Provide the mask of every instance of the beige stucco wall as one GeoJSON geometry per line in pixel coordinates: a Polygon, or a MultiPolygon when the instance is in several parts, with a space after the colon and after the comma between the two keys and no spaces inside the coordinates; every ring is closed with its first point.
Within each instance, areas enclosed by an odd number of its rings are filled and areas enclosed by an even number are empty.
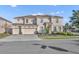
{"type": "MultiPolygon", "coordinates": [[[[54,27],[56,27],[58,33],[59,32],[63,32],[63,19],[62,18],[58,18],[58,23],[56,23],[56,18],[51,17],[52,22],[51,20],[52,24],[52,31],[54,31],[54,27]],[[61,30],[58,28],[61,27],[61,30]]],[[[43,28],[44,26],[44,24],[43,26],[44,22],[49,22],[49,21],[48,17],[38,17],[37,20],[38,27],[38,31],[40,31],[42,26],[43,28]],[[42,22],[41,24],[41,19],[43,19],[43,23],[42,22]]]]}
{"type": "Polygon", "coordinates": [[[52,16],[52,31],[54,31],[54,27],[56,27],[58,33],[59,32],[63,32],[63,19],[61,18],[58,19],[58,23],[56,23],[56,18],[53,18],[52,16]],[[58,28],[61,27],[61,30],[58,28]]]}
{"type": "Polygon", "coordinates": [[[4,33],[5,31],[5,29],[1,27],[0,28],[0,33],[4,33]]]}
{"type": "Polygon", "coordinates": [[[15,19],[15,23],[23,23],[23,19],[21,18],[17,18],[19,19],[15,19]]]}
{"type": "Polygon", "coordinates": [[[44,30],[44,25],[42,25],[46,22],[49,22],[48,17],[37,17],[37,21],[38,27],[37,29],[39,33],[41,31],[41,27],[43,27],[44,30]],[[43,22],[41,24],[41,20],[43,20],[43,22]]]}
{"type": "Polygon", "coordinates": [[[39,25],[43,25],[45,21],[46,22],[49,22],[48,17],[37,17],[37,24],[39,25]],[[41,20],[43,20],[43,23],[41,23],[41,20]]]}
{"type": "MultiPolygon", "coordinates": [[[[27,24],[32,24],[32,19],[33,21],[34,17],[29,18],[30,17],[24,17],[24,23],[27,24]],[[28,19],[28,23],[26,23],[26,20],[28,19]]],[[[16,20],[15,23],[18,23],[23,24],[23,19],[21,18],[17,18],[19,19],[14,19],[16,20]]]]}
{"type": "Polygon", "coordinates": [[[32,18],[27,18],[26,16],[25,20],[25,24],[32,24],[33,19],[34,20],[33,16],[32,18]],[[28,23],[26,23],[26,19],[28,19],[28,23]]]}
{"type": "Polygon", "coordinates": [[[34,34],[35,30],[36,29],[22,29],[22,34],[34,34]]]}
{"type": "MultiPolygon", "coordinates": [[[[37,24],[40,25],[41,25],[45,22],[49,22],[48,17],[36,17],[37,19],[37,24]],[[43,23],[39,23],[41,22],[41,19],[43,19],[43,23]]],[[[32,18],[26,17],[24,17],[25,23],[26,24],[32,24],[32,19],[33,21],[35,17],[30,17],[32,18]],[[28,23],[26,23],[26,19],[28,19],[28,23]]],[[[23,25],[23,19],[21,18],[17,19],[14,20],[16,20],[15,23],[22,23],[23,25]],[[19,21],[18,22],[18,20],[19,20],[19,21]]]]}
{"type": "MultiPolygon", "coordinates": [[[[34,33],[36,30],[37,26],[29,25],[31,26],[27,25],[26,26],[24,25],[20,25],[21,26],[21,30],[22,34],[34,34],[34,33]]],[[[19,25],[15,25],[17,26],[14,25],[13,27],[13,31],[12,29],[13,34],[19,34],[19,25]]]]}
{"type": "MultiPolygon", "coordinates": [[[[56,18],[53,17],[51,17],[51,19],[52,21],[51,22],[52,22],[52,31],[54,31],[54,27],[56,27],[57,30],[57,32],[63,32],[63,19],[62,18],[58,18],[58,23],[56,23],[56,18]],[[61,27],[61,31],[59,27],[61,27]]],[[[41,16],[41,17],[36,17],[37,20],[37,25],[38,25],[38,27],[36,27],[38,32],[41,30],[41,27],[43,27],[44,28],[44,25],[43,25],[45,22],[49,22],[49,17],[43,17],[41,16]],[[41,23],[41,20],[43,20],[43,22],[41,23]]],[[[22,28],[31,28],[31,29],[22,29],[24,35],[26,31],[27,33],[29,32],[30,33],[31,32],[31,33],[34,32],[34,29],[32,29],[32,28],[34,28],[33,26],[29,26],[27,25],[27,26],[22,26],[22,28]],[[31,32],[31,31],[33,31],[31,32]],[[32,27],[32,28],[31,27],[32,27]],[[29,31],[30,31],[30,32],[29,31]]],[[[29,18],[29,17],[24,17],[24,20],[25,20],[25,24],[34,24],[32,23],[32,20],[34,20],[35,17],[31,17],[29,18]],[[26,19],[28,19],[28,23],[26,23],[26,19]]],[[[23,24],[23,19],[21,17],[18,22],[18,20],[16,20],[16,23],[20,23],[23,24]]],[[[15,31],[16,32],[17,30],[16,31],[13,29],[13,31],[15,31]]],[[[16,27],[13,27],[16,28],[16,27]]],[[[18,28],[18,27],[17,28],[18,28]]]]}
{"type": "Polygon", "coordinates": [[[0,19],[0,33],[4,33],[5,31],[4,26],[3,28],[4,25],[5,20],[4,22],[4,20],[0,19]]]}
{"type": "Polygon", "coordinates": [[[10,28],[12,27],[12,23],[9,22],[2,19],[0,19],[0,33],[4,33],[5,31],[5,27],[10,28]]]}

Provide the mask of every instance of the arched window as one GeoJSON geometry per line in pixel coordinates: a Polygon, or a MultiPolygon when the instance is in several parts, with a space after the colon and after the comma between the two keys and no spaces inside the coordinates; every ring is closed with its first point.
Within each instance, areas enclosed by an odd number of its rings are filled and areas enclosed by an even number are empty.
{"type": "Polygon", "coordinates": [[[43,33],[43,27],[40,27],[40,33],[43,33]]]}
{"type": "Polygon", "coordinates": [[[43,23],[43,19],[41,19],[40,23],[43,23]]]}

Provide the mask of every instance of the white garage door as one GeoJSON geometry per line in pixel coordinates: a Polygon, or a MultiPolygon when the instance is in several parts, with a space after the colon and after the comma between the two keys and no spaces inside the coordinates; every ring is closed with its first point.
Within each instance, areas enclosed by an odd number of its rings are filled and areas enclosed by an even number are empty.
{"type": "Polygon", "coordinates": [[[13,34],[19,34],[19,29],[14,29],[12,30],[13,34]]]}
{"type": "Polygon", "coordinates": [[[22,29],[22,34],[34,34],[35,30],[36,29],[22,29]]]}

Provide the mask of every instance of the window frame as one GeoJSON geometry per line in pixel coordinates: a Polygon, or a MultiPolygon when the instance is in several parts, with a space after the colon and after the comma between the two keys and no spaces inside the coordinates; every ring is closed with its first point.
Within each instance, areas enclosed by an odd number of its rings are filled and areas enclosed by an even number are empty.
{"type": "Polygon", "coordinates": [[[28,23],[28,19],[26,19],[26,25],[28,23]]]}
{"type": "Polygon", "coordinates": [[[56,19],[56,23],[59,23],[59,19],[57,17],[56,19]]]}
{"type": "Polygon", "coordinates": [[[42,17],[40,23],[43,23],[43,19],[42,17]]]}

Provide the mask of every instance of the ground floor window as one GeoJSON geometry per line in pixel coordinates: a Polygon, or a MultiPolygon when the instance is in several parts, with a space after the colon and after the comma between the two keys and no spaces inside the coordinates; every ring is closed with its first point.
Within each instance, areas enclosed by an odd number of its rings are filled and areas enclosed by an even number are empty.
{"type": "Polygon", "coordinates": [[[54,28],[54,32],[57,32],[57,28],[55,26],[54,28]]]}
{"type": "Polygon", "coordinates": [[[61,33],[61,26],[59,26],[59,30],[61,33]]]}
{"type": "Polygon", "coordinates": [[[40,27],[40,31],[38,32],[43,33],[43,27],[40,27]]]}

